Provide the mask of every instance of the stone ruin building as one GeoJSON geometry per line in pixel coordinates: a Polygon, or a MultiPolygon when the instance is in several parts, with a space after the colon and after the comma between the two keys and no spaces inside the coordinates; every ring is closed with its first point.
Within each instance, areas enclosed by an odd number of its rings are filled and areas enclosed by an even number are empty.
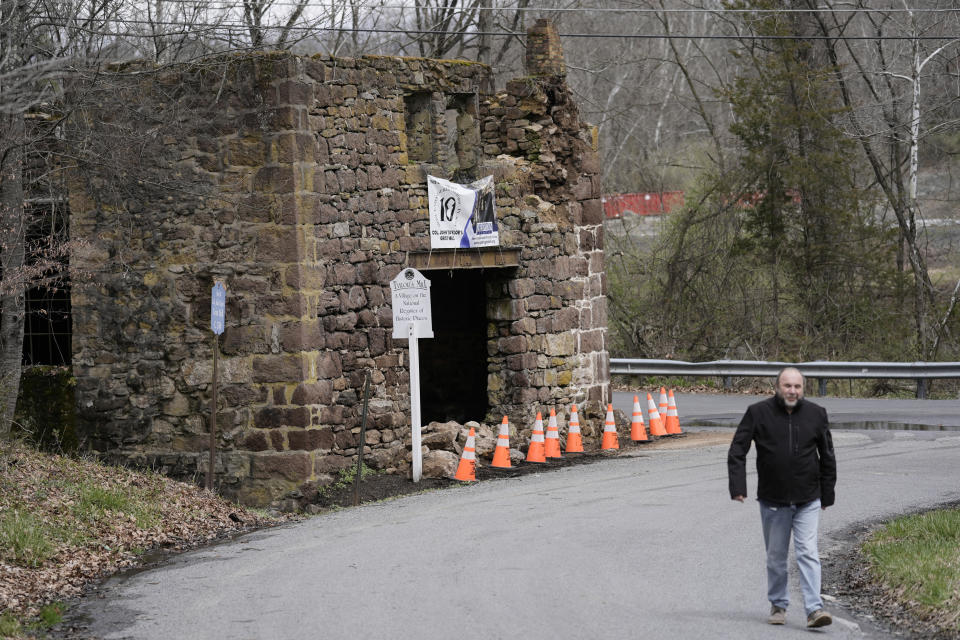
{"type": "MultiPolygon", "coordinates": [[[[419,340],[423,422],[480,420],[494,426],[507,414],[515,430],[513,447],[524,445],[537,411],[579,403],[586,437],[599,433],[610,396],[600,171],[595,130],[581,121],[565,81],[562,55],[553,25],[541,20],[528,34],[527,76],[508,82],[504,91],[490,93],[490,68],[471,62],[390,57],[342,58],[275,53],[247,54],[222,60],[216,68],[183,65],[148,80],[129,79],[131,93],[118,92],[116,104],[151,98],[194,115],[157,136],[162,152],[141,159],[139,183],[190,184],[179,191],[132,192],[124,201],[97,196],[97,185],[110,180],[91,164],[70,184],[71,236],[87,241],[70,257],[75,267],[95,273],[95,284],[73,290],[73,360],[81,435],[94,450],[116,461],[155,468],[176,477],[200,480],[206,468],[214,344],[210,324],[211,287],[216,279],[227,285],[225,332],[220,337],[217,490],[250,505],[276,505],[333,481],[338,471],[354,464],[361,443],[370,467],[409,473],[410,412],[407,340],[393,339],[390,282],[404,267],[413,266],[430,278],[435,339],[419,340]],[[463,183],[493,174],[501,245],[495,248],[430,251],[427,174],[463,183]],[[359,441],[364,379],[371,373],[371,395],[365,443],[359,441]]],[[[103,101],[90,123],[117,120],[129,112],[103,101]]]]}

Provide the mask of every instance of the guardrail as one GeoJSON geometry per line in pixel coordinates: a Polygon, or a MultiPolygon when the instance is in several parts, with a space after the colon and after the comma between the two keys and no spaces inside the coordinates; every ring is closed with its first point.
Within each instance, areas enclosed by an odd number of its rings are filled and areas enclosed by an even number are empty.
{"type": "Polygon", "coordinates": [[[618,375],[655,375],[723,377],[725,386],[729,387],[733,376],[754,377],[774,377],[783,367],[795,366],[806,378],[818,378],[820,396],[826,395],[826,384],[829,379],[861,378],[917,379],[917,398],[926,398],[928,380],[938,378],[960,378],[960,362],[848,362],[816,361],[800,363],[730,360],[721,360],[698,363],[670,360],[611,358],[610,363],[610,373],[618,375]]]}

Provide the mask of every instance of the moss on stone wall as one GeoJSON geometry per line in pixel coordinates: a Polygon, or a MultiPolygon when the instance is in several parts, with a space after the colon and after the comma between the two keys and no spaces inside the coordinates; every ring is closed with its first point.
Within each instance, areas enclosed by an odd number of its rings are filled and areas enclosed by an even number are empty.
{"type": "Polygon", "coordinates": [[[75,402],[74,389],[76,381],[69,367],[42,366],[26,367],[22,373],[15,420],[17,430],[42,450],[56,452],[66,452],[75,451],[78,447],[78,441],[75,429],[75,402]]]}

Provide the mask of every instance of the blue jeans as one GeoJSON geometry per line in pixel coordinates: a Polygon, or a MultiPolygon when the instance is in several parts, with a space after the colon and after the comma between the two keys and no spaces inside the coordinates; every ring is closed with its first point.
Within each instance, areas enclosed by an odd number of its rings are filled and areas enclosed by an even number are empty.
{"type": "Polygon", "coordinates": [[[801,505],[775,506],[760,500],[760,507],[766,553],[766,561],[768,588],[768,598],[772,605],[786,609],[789,603],[788,584],[788,554],[791,532],[793,536],[795,555],[800,574],[801,590],[807,615],[823,607],[820,591],[821,587],[821,566],[818,553],[818,528],[821,503],[819,499],[801,505]]]}

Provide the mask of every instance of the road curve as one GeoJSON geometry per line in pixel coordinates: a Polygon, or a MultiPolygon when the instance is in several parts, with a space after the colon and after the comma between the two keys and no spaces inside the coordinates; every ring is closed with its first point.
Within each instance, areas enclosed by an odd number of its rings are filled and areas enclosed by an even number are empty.
{"type": "MultiPolygon", "coordinates": [[[[727,494],[724,444],[691,449],[638,451],[608,461],[408,497],[336,512],[173,558],[163,566],[114,578],[72,610],[66,623],[86,625],[87,637],[143,639],[181,637],[212,639],[384,638],[401,639],[592,638],[767,639],[763,554],[757,504],[732,502],[727,494]]],[[[960,498],[960,432],[861,432],[840,430],[835,433],[839,472],[836,506],[823,512],[821,546],[826,555],[839,549],[841,532],[854,524],[960,498]]],[[[833,638],[889,638],[881,631],[835,607],[836,623],[824,631],[833,638]]],[[[776,630],[778,639],[811,638],[803,623],[802,606],[791,607],[786,627],[776,630]]],[[[741,406],[728,412],[738,419],[750,398],[739,396],[741,406]]],[[[678,406],[695,407],[690,398],[678,398],[678,406]]],[[[793,602],[801,601],[792,575],[793,602]]],[[[752,472],[747,486],[756,489],[752,472]]]]}

